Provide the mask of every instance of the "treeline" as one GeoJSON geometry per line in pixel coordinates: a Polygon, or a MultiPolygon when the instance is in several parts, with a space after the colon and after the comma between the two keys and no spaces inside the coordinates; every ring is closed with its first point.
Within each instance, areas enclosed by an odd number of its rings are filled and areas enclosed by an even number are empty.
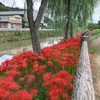
{"type": "Polygon", "coordinates": [[[0,2],[0,11],[21,11],[25,9],[20,9],[16,7],[17,8],[14,8],[6,6],[0,2]]]}
{"type": "Polygon", "coordinates": [[[98,23],[89,23],[87,27],[89,29],[100,29],[100,21],[99,19],[98,23]]]}

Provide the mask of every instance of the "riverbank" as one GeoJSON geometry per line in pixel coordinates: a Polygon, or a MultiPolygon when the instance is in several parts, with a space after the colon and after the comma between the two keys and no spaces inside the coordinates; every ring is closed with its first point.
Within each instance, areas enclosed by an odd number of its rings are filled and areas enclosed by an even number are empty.
{"type": "MultiPolygon", "coordinates": [[[[8,55],[15,55],[22,52],[29,50],[32,50],[32,46],[31,39],[26,39],[28,40],[14,41],[10,42],[0,43],[0,56],[7,54],[8,55]]],[[[40,38],[40,42],[41,48],[43,48],[47,46],[50,46],[59,42],[63,37],[53,37],[51,38],[40,38]]]]}
{"type": "MultiPolygon", "coordinates": [[[[15,31],[11,33],[7,32],[9,33],[3,33],[1,30],[0,35],[0,42],[4,43],[7,42],[17,41],[26,40],[31,38],[30,32],[28,31],[15,31]]],[[[39,33],[39,38],[46,38],[51,37],[64,36],[64,33],[62,31],[52,30],[39,30],[38,35],[39,33]]]]}

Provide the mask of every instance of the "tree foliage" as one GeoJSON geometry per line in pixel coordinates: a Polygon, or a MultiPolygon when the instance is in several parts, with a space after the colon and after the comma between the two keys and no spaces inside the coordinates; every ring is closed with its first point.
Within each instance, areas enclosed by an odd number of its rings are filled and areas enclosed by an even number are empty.
{"type": "MultiPolygon", "coordinates": [[[[75,1],[71,0],[49,0],[48,5],[47,13],[48,13],[52,15],[52,17],[56,20],[54,21],[60,23],[60,28],[64,29],[66,24],[68,23],[68,20],[71,27],[71,22],[73,27],[74,26],[75,29],[75,26],[73,24],[75,23],[73,22],[77,22],[77,25],[81,27],[86,27],[86,24],[89,19],[91,19],[94,9],[97,4],[99,0],[80,0],[82,1],[78,0],[73,0],[75,1]]],[[[68,26],[67,28],[69,28],[68,26]]]]}
{"type": "Polygon", "coordinates": [[[88,22],[87,28],[90,29],[100,29],[100,21],[99,19],[98,23],[91,23],[93,22],[89,23],[88,22]]]}
{"type": "Polygon", "coordinates": [[[16,8],[18,7],[14,8],[6,6],[0,2],[0,11],[17,11],[23,10],[25,9],[16,8]]]}

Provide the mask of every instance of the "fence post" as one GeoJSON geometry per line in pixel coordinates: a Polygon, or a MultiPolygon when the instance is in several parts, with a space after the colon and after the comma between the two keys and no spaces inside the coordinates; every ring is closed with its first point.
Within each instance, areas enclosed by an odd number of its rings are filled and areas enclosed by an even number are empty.
{"type": "Polygon", "coordinates": [[[88,42],[90,36],[90,32],[88,31],[84,33],[83,32],[81,39],[82,37],[81,42],[81,47],[79,61],[76,73],[75,81],[74,86],[74,88],[71,100],[95,100],[94,90],[92,77],[90,63],[88,51],[87,41],[88,42]]]}

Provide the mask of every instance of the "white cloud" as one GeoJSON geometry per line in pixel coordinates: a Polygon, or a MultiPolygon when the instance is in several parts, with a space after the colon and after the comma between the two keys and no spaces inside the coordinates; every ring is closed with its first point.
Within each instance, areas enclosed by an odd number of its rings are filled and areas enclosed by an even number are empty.
{"type": "Polygon", "coordinates": [[[24,8],[24,0],[15,0],[15,7],[24,8]]]}
{"type": "Polygon", "coordinates": [[[98,21],[99,19],[100,21],[100,5],[98,5],[95,9],[93,16],[93,22],[97,23],[98,21]]]}

